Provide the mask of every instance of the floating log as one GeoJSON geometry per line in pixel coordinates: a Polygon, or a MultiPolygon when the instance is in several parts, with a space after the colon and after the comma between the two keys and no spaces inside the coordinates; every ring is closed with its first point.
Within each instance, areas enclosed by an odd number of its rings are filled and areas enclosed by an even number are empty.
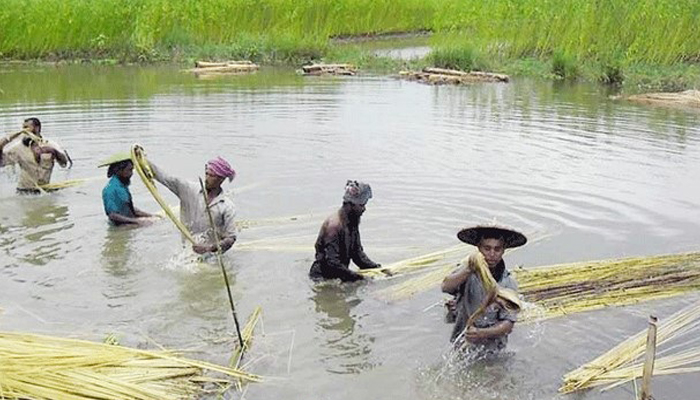
{"type": "Polygon", "coordinates": [[[666,106],[679,107],[685,107],[700,108],[700,91],[696,90],[686,90],[686,91],[674,93],[670,92],[650,93],[628,96],[627,100],[638,103],[645,104],[666,106]]]}
{"type": "Polygon", "coordinates": [[[195,68],[187,70],[187,72],[192,72],[198,75],[209,74],[219,74],[242,73],[250,73],[258,70],[259,66],[247,60],[243,60],[239,61],[215,62],[196,61],[195,68]]]}
{"type": "Polygon", "coordinates": [[[301,67],[302,74],[307,75],[346,75],[350,76],[355,75],[357,69],[354,65],[348,64],[313,64],[311,65],[306,65],[301,67]]]}
{"type": "Polygon", "coordinates": [[[477,71],[464,72],[464,71],[447,69],[430,67],[431,68],[425,68],[421,71],[399,71],[399,77],[403,79],[431,84],[464,84],[484,82],[509,82],[509,75],[477,71]]]}
{"type": "Polygon", "coordinates": [[[195,68],[199,68],[224,67],[230,65],[253,65],[252,61],[246,60],[237,60],[233,61],[219,62],[195,61],[195,68]]]}

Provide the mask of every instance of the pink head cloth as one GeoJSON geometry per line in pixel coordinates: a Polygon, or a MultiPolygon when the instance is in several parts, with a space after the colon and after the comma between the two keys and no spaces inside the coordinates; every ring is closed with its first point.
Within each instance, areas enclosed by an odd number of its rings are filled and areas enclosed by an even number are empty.
{"type": "Polygon", "coordinates": [[[215,175],[224,178],[228,178],[230,182],[233,180],[236,174],[235,170],[231,166],[226,160],[221,157],[216,158],[211,160],[207,163],[206,167],[209,172],[215,175]]]}

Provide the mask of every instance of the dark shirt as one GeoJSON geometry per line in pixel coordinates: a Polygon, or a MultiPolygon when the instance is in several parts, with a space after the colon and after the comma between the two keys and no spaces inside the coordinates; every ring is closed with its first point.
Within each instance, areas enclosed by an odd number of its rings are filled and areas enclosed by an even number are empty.
{"type": "Polygon", "coordinates": [[[312,279],[333,279],[337,278],[343,281],[354,281],[363,279],[362,275],[349,269],[349,264],[351,260],[361,269],[377,268],[379,265],[368,258],[363,249],[360,238],[359,227],[346,225],[335,232],[328,232],[327,224],[324,224],[319,233],[315,246],[316,253],[315,257],[315,261],[312,265],[309,274],[312,279]]]}

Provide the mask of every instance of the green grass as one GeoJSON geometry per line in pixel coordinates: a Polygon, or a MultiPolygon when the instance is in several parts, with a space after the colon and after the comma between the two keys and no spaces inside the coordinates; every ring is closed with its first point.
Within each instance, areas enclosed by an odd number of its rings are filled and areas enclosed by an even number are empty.
{"type": "Polygon", "coordinates": [[[0,11],[0,59],[57,59],[104,58],[131,61],[186,60],[196,57],[222,58],[245,58],[264,63],[298,63],[310,60],[338,58],[342,53],[369,65],[388,65],[392,63],[350,50],[340,50],[329,42],[331,37],[427,30],[435,32],[432,41],[435,50],[427,61],[439,66],[469,69],[485,69],[508,66],[527,70],[525,60],[540,60],[548,65],[545,75],[557,79],[593,79],[614,84],[637,75],[643,69],[683,65],[690,67],[700,62],[700,35],[695,33],[700,21],[700,2],[695,0],[309,0],[2,0],[0,11]]]}

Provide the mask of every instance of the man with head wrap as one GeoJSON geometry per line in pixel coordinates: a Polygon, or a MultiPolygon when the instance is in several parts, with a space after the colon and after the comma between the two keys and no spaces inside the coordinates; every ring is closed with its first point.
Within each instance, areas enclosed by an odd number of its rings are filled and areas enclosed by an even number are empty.
{"type": "MultiPolygon", "coordinates": [[[[153,163],[149,163],[154,175],[155,180],[161,183],[180,199],[180,219],[188,228],[193,235],[197,236],[204,235],[203,242],[193,245],[193,250],[199,254],[217,251],[214,233],[211,229],[204,202],[201,188],[199,183],[190,182],[171,176],[153,163]]],[[[235,208],[232,200],[225,195],[221,186],[226,179],[232,181],[236,174],[230,164],[224,158],[218,157],[209,161],[205,166],[205,178],[204,183],[209,208],[212,214],[220,242],[219,243],[223,252],[231,248],[236,241],[235,208]]]]}
{"type": "Polygon", "coordinates": [[[133,165],[129,154],[120,154],[105,162],[99,166],[108,166],[107,177],[110,179],[102,192],[103,206],[110,222],[116,225],[130,224],[143,225],[150,223],[152,215],[136,208],[133,204],[132,198],[129,188],[133,174],[133,165]]]}
{"type": "Polygon", "coordinates": [[[365,279],[362,275],[349,269],[350,259],[361,269],[377,268],[381,266],[369,259],[362,247],[359,230],[360,220],[368,201],[372,196],[371,185],[349,179],[346,184],[342,207],[326,219],[322,225],[315,244],[316,256],[310,270],[310,277],[315,280],[326,279],[340,279],[344,281],[355,281],[365,279]]]}

